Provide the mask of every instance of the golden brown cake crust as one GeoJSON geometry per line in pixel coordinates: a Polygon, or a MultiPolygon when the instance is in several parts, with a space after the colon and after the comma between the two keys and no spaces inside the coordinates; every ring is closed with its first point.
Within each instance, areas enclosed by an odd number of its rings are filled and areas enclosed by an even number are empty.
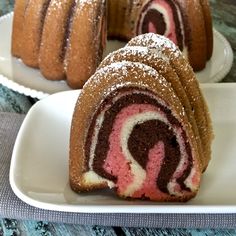
{"type": "Polygon", "coordinates": [[[16,57],[20,57],[21,55],[22,47],[23,29],[24,16],[26,5],[27,7],[28,0],[15,0],[14,10],[14,14],[12,30],[12,38],[11,53],[16,57]]]}
{"type": "Polygon", "coordinates": [[[83,1],[78,1],[71,25],[71,29],[70,34],[68,41],[68,45],[66,54],[65,63],[67,79],[68,84],[73,88],[81,88],[90,76],[94,73],[102,58],[102,41],[104,41],[101,37],[106,37],[105,26],[106,24],[105,19],[106,5],[106,1],[104,0],[87,1],[81,0],[83,1]]]}
{"type": "Polygon", "coordinates": [[[39,66],[42,73],[47,79],[54,80],[61,80],[66,78],[65,74],[64,65],[64,59],[66,44],[66,34],[68,27],[71,11],[74,4],[74,0],[60,0],[60,2],[57,0],[51,0],[47,12],[45,19],[44,24],[41,42],[39,58],[39,66]]]}
{"type": "Polygon", "coordinates": [[[202,8],[204,18],[206,34],[207,42],[207,59],[208,61],[211,57],[213,52],[213,29],[211,13],[210,5],[208,0],[199,0],[202,8]]]}
{"type": "Polygon", "coordinates": [[[33,67],[38,68],[38,62],[40,46],[42,31],[43,27],[44,19],[47,9],[49,2],[49,0],[34,0],[34,4],[28,4],[27,8],[26,8],[24,17],[23,24],[22,48],[24,48],[21,53],[21,58],[26,65],[33,67]]]}
{"type": "Polygon", "coordinates": [[[195,71],[199,71],[203,69],[205,67],[207,59],[207,43],[205,25],[203,12],[199,0],[178,0],[178,2],[179,2],[183,12],[186,12],[185,17],[185,24],[188,26],[186,27],[189,32],[187,32],[188,45],[188,58],[191,65],[194,69],[195,71]]]}

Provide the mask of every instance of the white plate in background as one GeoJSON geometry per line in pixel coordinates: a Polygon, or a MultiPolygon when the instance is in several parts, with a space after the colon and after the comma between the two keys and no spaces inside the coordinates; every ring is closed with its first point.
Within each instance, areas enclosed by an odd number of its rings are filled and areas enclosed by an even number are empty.
{"type": "Polygon", "coordinates": [[[69,137],[70,131],[71,119],[75,103],[79,94],[79,90],[70,91],[58,93],[41,100],[35,104],[27,114],[18,134],[13,151],[10,169],[10,184],[15,194],[23,201],[33,206],[50,210],[73,212],[108,213],[116,213],[120,212],[125,213],[236,213],[236,173],[235,169],[236,163],[236,108],[235,104],[236,98],[236,84],[200,84],[209,106],[210,112],[212,118],[215,137],[212,148],[212,159],[207,170],[204,174],[199,192],[195,198],[186,203],[159,203],[148,201],[129,201],[117,198],[112,190],[104,191],[99,190],[94,193],[78,194],[72,191],[69,185],[68,170],[69,137]]]}
{"type": "MultiPolygon", "coordinates": [[[[11,37],[13,13],[10,13],[0,18],[0,33],[1,37],[0,50],[0,83],[13,90],[26,95],[29,96],[40,99],[49,95],[57,92],[71,90],[68,86],[65,81],[50,81],[45,79],[42,75],[39,70],[25,66],[19,59],[12,57],[10,52],[11,48],[11,37]]],[[[204,83],[218,82],[226,76],[232,66],[233,58],[233,54],[232,49],[228,41],[218,32],[214,29],[214,44],[213,55],[211,59],[207,64],[206,68],[200,72],[196,73],[199,82],[204,83]]],[[[117,41],[109,41],[105,53],[106,54],[125,45],[124,43],[117,41]]]]}

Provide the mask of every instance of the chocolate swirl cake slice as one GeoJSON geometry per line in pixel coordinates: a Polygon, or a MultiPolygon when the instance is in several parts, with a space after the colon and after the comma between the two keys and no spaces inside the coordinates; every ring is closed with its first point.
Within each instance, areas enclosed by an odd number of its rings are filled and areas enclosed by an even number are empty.
{"type": "Polygon", "coordinates": [[[114,188],[118,196],[125,198],[146,199],[158,201],[185,201],[195,196],[200,185],[201,173],[201,164],[196,139],[183,106],[168,81],[153,68],[142,63],[122,61],[110,64],[97,71],[86,83],[79,97],[74,111],[71,129],[70,148],[70,183],[73,190],[78,192],[109,187],[114,188]]]}

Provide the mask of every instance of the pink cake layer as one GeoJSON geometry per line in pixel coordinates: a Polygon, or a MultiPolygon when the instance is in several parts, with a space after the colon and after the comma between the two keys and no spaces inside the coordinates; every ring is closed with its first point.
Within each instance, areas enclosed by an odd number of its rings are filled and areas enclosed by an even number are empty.
{"type": "MultiPolygon", "coordinates": [[[[158,114],[164,120],[166,120],[165,114],[156,107],[152,105],[148,104],[134,104],[123,108],[117,116],[114,123],[113,127],[112,132],[109,137],[109,141],[110,145],[107,157],[104,164],[103,168],[109,173],[117,177],[117,181],[116,186],[119,193],[124,193],[134,180],[134,176],[131,170],[130,165],[130,160],[127,159],[122,150],[121,143],[121,132],[122,128],[127,121],[129,119],[138,114],[149,112],[154,112],[158,114]]],[[[141,183],[141,187],[134,192],[131,197],[139,198],[145,195],[147,197],[154,200],[160,200],[165,198],[166,194],[160,191],[157,186],[156,181],[160,171],[165,155],[164,147],[165,145],[162,141],[158,141],[151,150],[148,150],[148,160],[146,168],[146,175],[145,180],[141,183]]],[[[184,165],[181,166],[181,169],[176,172],[173,177],[174,178],[181,176],[186,167],[188,163],[184,161],[184,165]]],[[[181,191],[179,188],[175,190],[181,191]]]]}

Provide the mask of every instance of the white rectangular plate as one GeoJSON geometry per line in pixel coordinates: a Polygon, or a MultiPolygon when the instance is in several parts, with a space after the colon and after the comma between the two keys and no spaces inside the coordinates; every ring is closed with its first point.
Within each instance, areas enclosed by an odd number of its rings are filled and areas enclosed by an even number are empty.
{"type": "Polygon", "coordinates": [[[206,172],[203,176],[200,190],[197,196],[187,203],[161,203],[142,201],[128,201],[117,198],[112,191],[98,191],[94,193],[82,194],[76,194],[70,188],[68,180],[68,161],[69,139],[71,119],[74,107],[79,91],[70,91],[58,93],[48,97],[40,101],[34,105],[27,115],[21,127],[17,137],[13,152],[10,170],[10,184],[15,194],[23,201],[33,206],[45,209],[70,212],[111,213],[119,212],[126,213],[236,213],[236,127],[236,84],[202,84],[201,87],[208,103],[213,123],[215,137],[212,149],[212,159],[206,172]]]}

